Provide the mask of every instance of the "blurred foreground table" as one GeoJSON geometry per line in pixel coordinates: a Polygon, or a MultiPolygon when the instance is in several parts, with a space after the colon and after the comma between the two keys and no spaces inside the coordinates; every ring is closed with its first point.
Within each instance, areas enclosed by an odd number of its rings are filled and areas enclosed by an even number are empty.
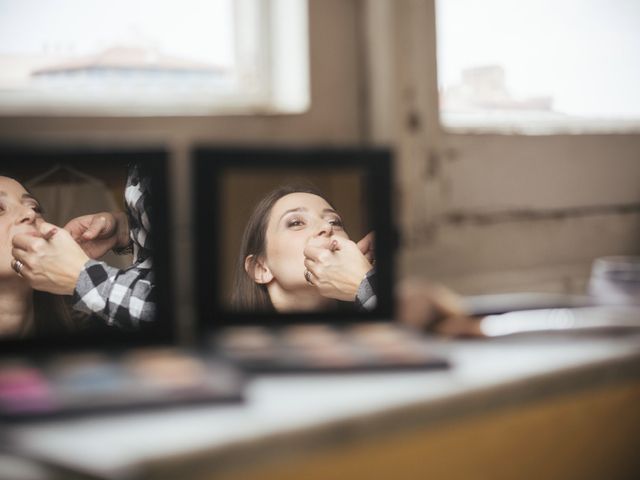
{"type": "Polygon", "coordinates": [[[195,406],[152,411],[97,415],[2,426],[4,445],[45,467],[50,478],[260,479],[325,479],[554,478],[640,478],[640,336],[640,332],[619,334],[539,334],[487,340],[433,340],[433,350],[450,358],[453,368],[438,371],[299,376],[260,376],[249,382],[245,403],[220,406],[195,406]]]}

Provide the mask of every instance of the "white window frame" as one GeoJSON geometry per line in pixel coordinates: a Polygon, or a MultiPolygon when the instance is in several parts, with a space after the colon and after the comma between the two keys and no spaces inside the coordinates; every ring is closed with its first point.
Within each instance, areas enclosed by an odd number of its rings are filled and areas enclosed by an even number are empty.
{"type": "Polygon", "coordinates": [[[0,117],[22,116],[57,117],[87,116],[98,117],[123,116],[127,117],[166,116],[213,116],[302,113],[310,107],[308,20],[308,9],[307,0],[234,0],[234,7],[237,19],[249,23],[249,27],[236,28],[236,56],[241,67],[241,78],[235,91],[212,96],[208,99],[185,104],[166,102],[137,104],[129,102],[115,102],[105,98],[95,102],[77,98],[71,102],[51,97],[33,96],[0,103],[0,117]]]}
{"type": "MultiPolygon", "coordinates": [[[[543,118],[538,115],[529,115],[529,111],[521,111],[510,114],[488,110],[469,115],[465,118],[454,112],[449,112],[438,109],[439,121],[442,129],[448,133],[469,134],[509,134],[532,135],[585,134],[627,134],[640,132],[640,118],[609,118],[599,119],[560,115],[548,118],[543,118]]],[[[438,15],[436,15],[435,32],[438,28],[438,15]]],[[[438,0],[433,0],[434,6],[437,12],[438,0]]]]}

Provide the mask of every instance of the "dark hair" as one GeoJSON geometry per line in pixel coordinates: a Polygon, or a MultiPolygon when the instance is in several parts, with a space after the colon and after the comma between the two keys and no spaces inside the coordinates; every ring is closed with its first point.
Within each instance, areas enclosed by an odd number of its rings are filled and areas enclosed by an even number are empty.
{"type": "Polygon", "coordinates": [[[245,260],[249,255],[253,255],[250,266],[255,267],[257,260],[266,255],[266,233],[271,211],[274,205],[280,198],[293,193],[307,193],[319,196],[327,200],[325,195],[314,186],[310,184],[297,185],[283,185],[269,192],[255,207],[247,223],[242,237],[240,249],[234,272],[234,278],[233,291],[231,297],[231,306],[234,311],[275,311],[265,285],[256,283],[245,269],[245,260]]]}
{"type": "Polygon", "coordinates": [[[33,292],[34,316],[34,329],[32,334],[37,337],[47,336],[53,334],[69,333],[73,331],[78,327],[79,315],[74,315],[62,296],[61,296],[35,290],[33,292]]]}

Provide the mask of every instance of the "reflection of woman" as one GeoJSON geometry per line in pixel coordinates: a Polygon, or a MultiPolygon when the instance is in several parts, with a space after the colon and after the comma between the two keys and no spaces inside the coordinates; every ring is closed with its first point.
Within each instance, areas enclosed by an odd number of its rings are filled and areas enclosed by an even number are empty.
{"type": "Polygon", "coordinates": [[[18,272],[22,268],[20,264],[15,265],[12,253],[12,240],[15,235],[20,234],[41,237],[40,228],[43,223],[40,206],[37,200],[27,192],[21,184],[8,177],[0,176],[0,337],[17,336],[42,335],[49,333],[68,330],[71,325],[71,317],[63,302],[62,298],[46,293],[34,291],[18,272]]]}
{"type": "Polygon", "coordinates": [[[272,191],[258,204],[250,218],[244,232],[236,272],[232,303],[234,308],[241,311],[257,311],[300,312],[330,309],[336,306],[336,300],[353,301],[361,305],[374,305],[367,275],[372,271],[372,265],[356,243],[351,241],[344,229],[341,217],[324,197],[314,188],[286,186],[272,191]]]}
{"type": "MultiPolygon", "coordinates": [[[[136,330],[156,327],[156,290],[154,278],[151,226],[151,192],[152,176],[142,164],[132,163],[129,169],[125,191],[127,214],[103,212],[74,218],[49,241],[23,235],[16,235],[13,240],[13,256],[23,264],[22,275],[34,289],[71,297],[75,311],[103,319],[102,324],[118,327],[124,330],[136,330]],[[128,268],[118,269],[96,260],[111,249],[120,249],[133,247],[134,263],[128,268]]],[[[40,228],[44,233],[54,226],[46,223],[40,228]]]]}

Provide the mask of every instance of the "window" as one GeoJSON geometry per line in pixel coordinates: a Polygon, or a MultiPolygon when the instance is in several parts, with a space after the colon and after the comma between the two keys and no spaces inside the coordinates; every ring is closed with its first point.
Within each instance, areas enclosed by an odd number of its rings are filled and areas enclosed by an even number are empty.
{"type": "Polygon", "coordinates": [[[640,125],[640,3],[636,0],[510,0],[437,0],[438,75],[441,124],[451,130],[537,132],[545,133],[566,132],[639,130],[640,125]]]}
{"type": "Polygon", "coordinates": [[[306,108],[308,101],[306,2],[299,0],[185,0],[162,1],[151,0],[0,0],[0,113],[149,115],[154,114],[210,114],[231,112],[280,111],[298,111],[306,108]],[[283,76],[286,71],[290,87],[284,92],[276,87],[275,80],[283,76]],[[289,55],[283,56],[283,41],[291,46],[289,55]]]}

